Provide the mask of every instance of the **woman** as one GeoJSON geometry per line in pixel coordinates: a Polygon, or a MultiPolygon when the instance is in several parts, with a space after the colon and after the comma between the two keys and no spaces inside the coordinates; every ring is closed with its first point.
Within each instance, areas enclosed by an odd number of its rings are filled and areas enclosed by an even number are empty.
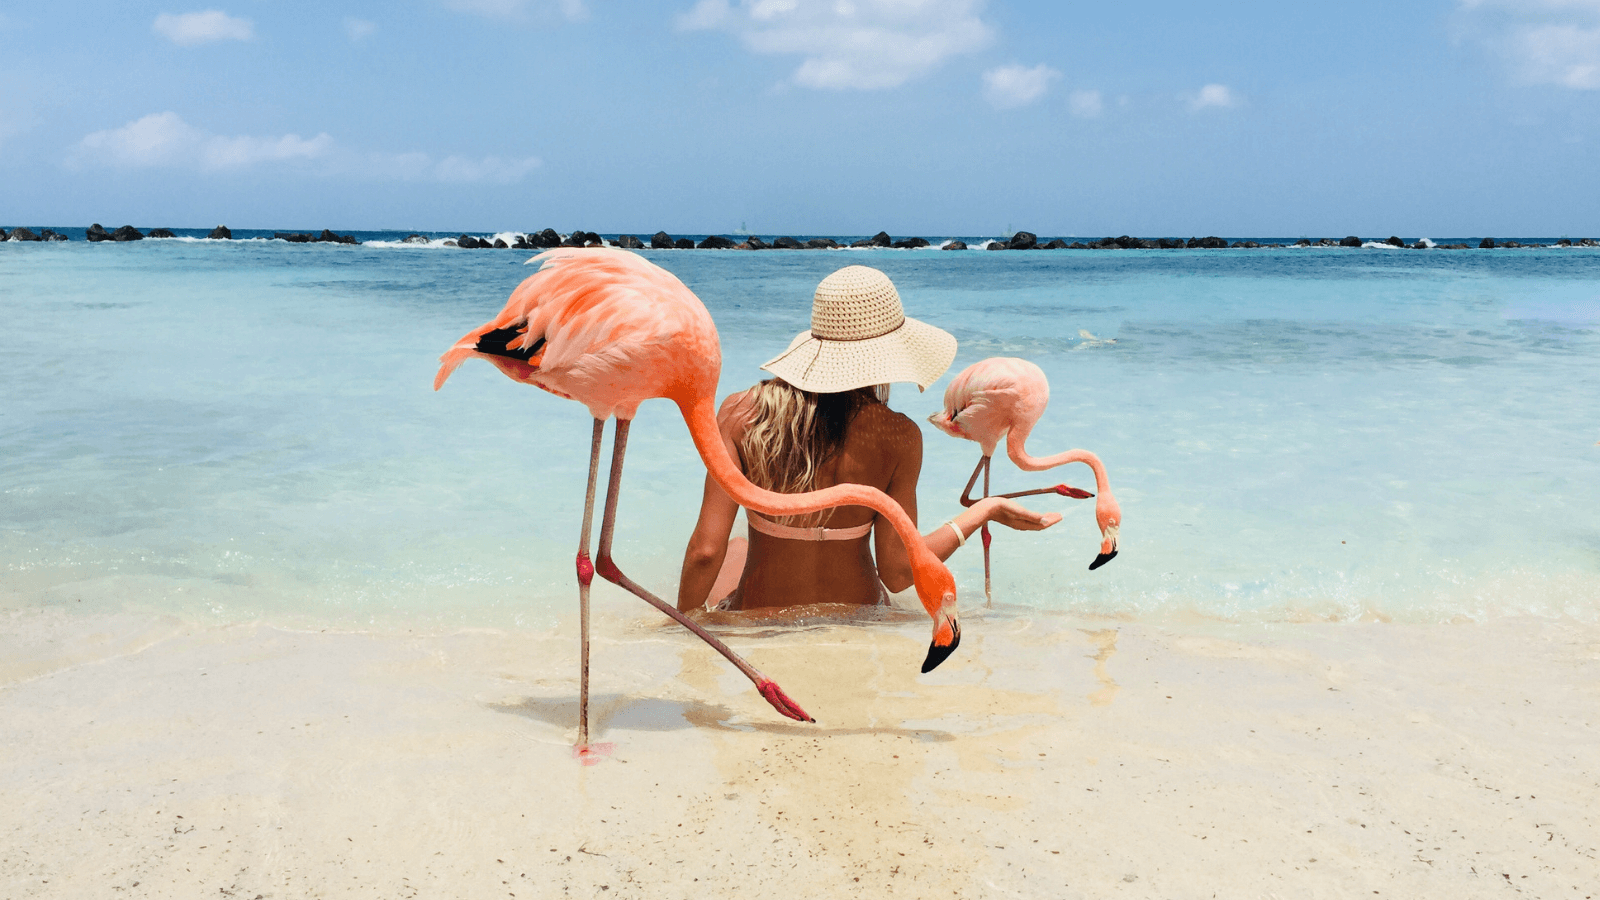
{"type": "MultiPolygon", "coordinates": [[[[922,460],[921,431],[909,418],[886,407],[889,382],[910,381],[924,389],[945,372],[955,356],[956,340],[948,333],[905,316],[894,285],[881,271],[854,265],[827,276],[815,291],[811,329],[798,335],[785,352],[761,367],[777,376],[727,398],[718,412],[722,438],[754,484],[788,494],[844,483],[864,484],[883,490],[917,520],[916,488],[922,460]]],[[[749,543],[728,539],[739,507],[708,477],[698,523],[686,549],[678,598],[679,610],[776,608],[818,603],[875,604],[912,585],[912,573],[904,544],[890,525],[866,507],[847,506],[775,521],[749,512],[749,543]]],[[[1060,520],[1059,514],[1036,514],[1011,500],[986,498],[922,537],[927,547],[944,560],[988,520],[1019,530],[1041,530],[1060,520]]]]}

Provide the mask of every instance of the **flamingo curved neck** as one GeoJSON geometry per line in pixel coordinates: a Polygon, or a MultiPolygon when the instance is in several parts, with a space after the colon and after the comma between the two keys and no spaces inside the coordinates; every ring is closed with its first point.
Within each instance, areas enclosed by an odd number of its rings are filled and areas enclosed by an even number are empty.
{"type": "Polygon", "coordinates": [[[1016,428],[1007,436],[1007,455],[1023,471],[1041,471],[1074,462],[1083,462],[1090,466],[1095,476],[1097,494],[1104,494],[1110,489],[1108,476],[1100,459],[1090,451],[1075,449],[1041,458],[1029,456],[1025,448],[1025,443],[1029,430],[1016,428]]]}
{"type": "Polygon", "coordinates": [[[769,516],[791,516],[843,505],[867,506],[887,518],[907,548],[914,570],[923,571],[930,565],[943,567],[926,546],[915,524],[897,502],[878,489],[858,484],[842,484],[801,494],[782,494],[761,488],[748,480],[728,453],[717,424],[713,398],[695,397],[688,400],[677,400],[692,439],[709,473],[737,504],[769,516]]]}

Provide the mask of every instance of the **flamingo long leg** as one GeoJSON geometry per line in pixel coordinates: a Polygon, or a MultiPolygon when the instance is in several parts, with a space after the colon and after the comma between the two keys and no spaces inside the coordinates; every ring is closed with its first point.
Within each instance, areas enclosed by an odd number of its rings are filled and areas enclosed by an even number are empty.
{"type": "Polygon", "coordinates": [[[639,597],[674,619],[720,653],[752,681],[765,699],[782,715],[799,721],[814,722],[812,718],[780,689],[777,684],[768,679],[720,640],[681,612],[623,574],[614,562],[611,552],[622,471],[630,420],[618,419],[613,446],[613,454],[595,569],[601,576],[639,597]]]}
{"type": "Polygon", "coordinates": [[[588,710],[590,643],[590,587],[595,569],[588,554],[604,424],[604,420],[594,419],[589,472],[579,549],[576,562],[580,600],[580,664],[579,733],[577,747],[580,753],[588,749],[588,710]]]}
{"type": "MultiPolygon", "coordinates": [[[[990,546],[992,539],[986,520],[981,527],[981,537],[983,549],[985,584],[986,608],[992,607],[991,568],[990,546]]],[[[985,456],[983,470],[983,496],[988,498],[990,491],[990,485],[991,457],[985,456]]]]}
{"type": "Polygon", "coordinates": [[[990,459],[988,455],[981,457],[963,491],[960,502],[963,507],[971,507],[977,500],[970,495],[980,473],[985,471],[990,459]]]}
{"type": "Polygon", "coordinates": [[[1094,498],[1095,494],[1064,484],[1059,484],[1050,487],[1006,493],[992,496],[1011,499],[1042,494],[1053,493],[1078,499],[1094,498]]]}

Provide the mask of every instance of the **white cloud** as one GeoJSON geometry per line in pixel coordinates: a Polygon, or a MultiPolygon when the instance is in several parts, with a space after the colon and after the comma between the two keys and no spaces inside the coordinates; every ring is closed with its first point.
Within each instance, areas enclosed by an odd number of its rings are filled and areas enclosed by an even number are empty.
{"type": "Polygon", "coordinates": [[[1098,117],[1103,109],[1103,100],[1100,90],[1075,90],[1069,97],[1069,108],[1072,115],[1082,118],[1091,118],[1098,117]]]}
{"type": "Polygon", "coordinates": [[[120,167],[197,167],[203,170],[239,169],[266,162],[315,159],[325,156],[332,149],[333,139],[325,133],[309,139],[292,134],[275,137],[231,136],[215,135],[190,125],[173,111],[145,116],[120,128],[94,132],[81,140],[74,155],[78,162],[97,162],[120,167]]]}
{"type": "Polygon", "coordinates": [[[950,57],[980,50],[992,40],[993,30],[978,17],[983,0],[837,0],[825,3],[814,0],[741,0],[735,7],[726,0],[702,0],[676,20],[679,30],[722,30],[734,35],[752,52],[767,55],[797,55],[803,59],[790,78],[794,83],[810,88],[868,90],[894,88],[934,70],[950,57]]]}
{"type": "Polygon", "coordinates": [[[157,16],[152,26],[154,32],[181,46],[191,46],[225,40],[250,41],[254,36],[254,26],[251,20],[233,17],[218,9],[177,15],[164,13],[157,16]]]}
{"type": "Polygon", "coordinates": [[[1536,85],[1543,84],[1583,90],[1600,90],[1600,0],[1463,0],[1455,21],[1456,37],[1480,44],[1501,59],[1518,81],[1536,85]]]}
{"type": "Polygon", "coordinates": [[[1228,108],[1238,105],[1239,101],[1227,86],[1220,84],[1207,84],[1189,99],[1190,110],[1195,111],[1210,108],[1228,108]]]}
{"type": "Polygon", "coordinates": [[[511,184],[520,182],[532,171],[542,166],[542,160],[536,157],[509,158],[492,155],[476,158],[451,155],[437,160],[429,154],[421,152],[375,153],[362,158],[358,175],[376,180],[427,181],[454,184],[511,184]]]}
{"type": "Polygon", "coordinates": [[[983,73],[984,93],[987,100],[997,108],[1014,108],[1030,104],[1043,96],[1051,82],[1061,76],[1060,72],[1044,64],[1029,68],[1018,65],[1001,67],[983,73]]]}
{"type": "Polygon", "coordinates": [[[440,181],[450,183],[482,183],[509,184],[521,181],[528,172],[542,164],[538,158],[508,159],[492,156],[475,159],[452,155],[441,160],[433,166],[433,177],[440,181]]]}
{"type": "Polygon", "coordinates": [[[341,148],[326,132],[307,139],[293,133],[274,137],[216,135],[186,123],[179,115],[170,111],[145,116],[120,128],[95,132],[83,138],[68,157],[71,166],[102,165],[124,168],[186,168],[205,172],[238,171],[266,164],[315,164],[315,174],[380,180],[427,181],[456,184],[509,184],[519,182],[542,163],[537,157],[507,158],[492,155],[476,158],[451,155],[437,160],[426,152],[380,153],[341,148]]]}
{"type": "Polygon", "coordinates": [[[558,17],[570,22],[582,21],[589,16],[585,0],[445,0],[445,5],[450,9],[496,19],[516,21],[532,18],[545,18],[558,17]]]}
{"type": "Polygon", "coordinates": [[[334,141],[327,133],[322,133],[308,140],[292,133],[274,138],[209,136],[199,144],[199,156],[202,168],[210,170],[247,167],[266,162],[319,159],[327,155],[334,141]]]}
{"type": "Polygon", "coordinates": [[[347,35],[352,42],[360,42],[375,32],[377,26],[374,22],[354,17],[345,17],[344,22],[344,28],[347,35]]]}

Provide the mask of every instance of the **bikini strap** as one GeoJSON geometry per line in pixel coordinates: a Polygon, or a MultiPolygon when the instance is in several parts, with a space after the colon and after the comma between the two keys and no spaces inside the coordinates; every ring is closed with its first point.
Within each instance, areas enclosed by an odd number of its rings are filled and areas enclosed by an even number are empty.
{"type": "Polygon", "coordinates": [[[848,528],[798,527],[790,526],[775,522],[747,511],[747,519],[750,527],[756,531],[772,537],[794,540],[821,541],[853,540],[867,536],[871,531],[873,523],[869,522],[862,525],[848,528]]]}

